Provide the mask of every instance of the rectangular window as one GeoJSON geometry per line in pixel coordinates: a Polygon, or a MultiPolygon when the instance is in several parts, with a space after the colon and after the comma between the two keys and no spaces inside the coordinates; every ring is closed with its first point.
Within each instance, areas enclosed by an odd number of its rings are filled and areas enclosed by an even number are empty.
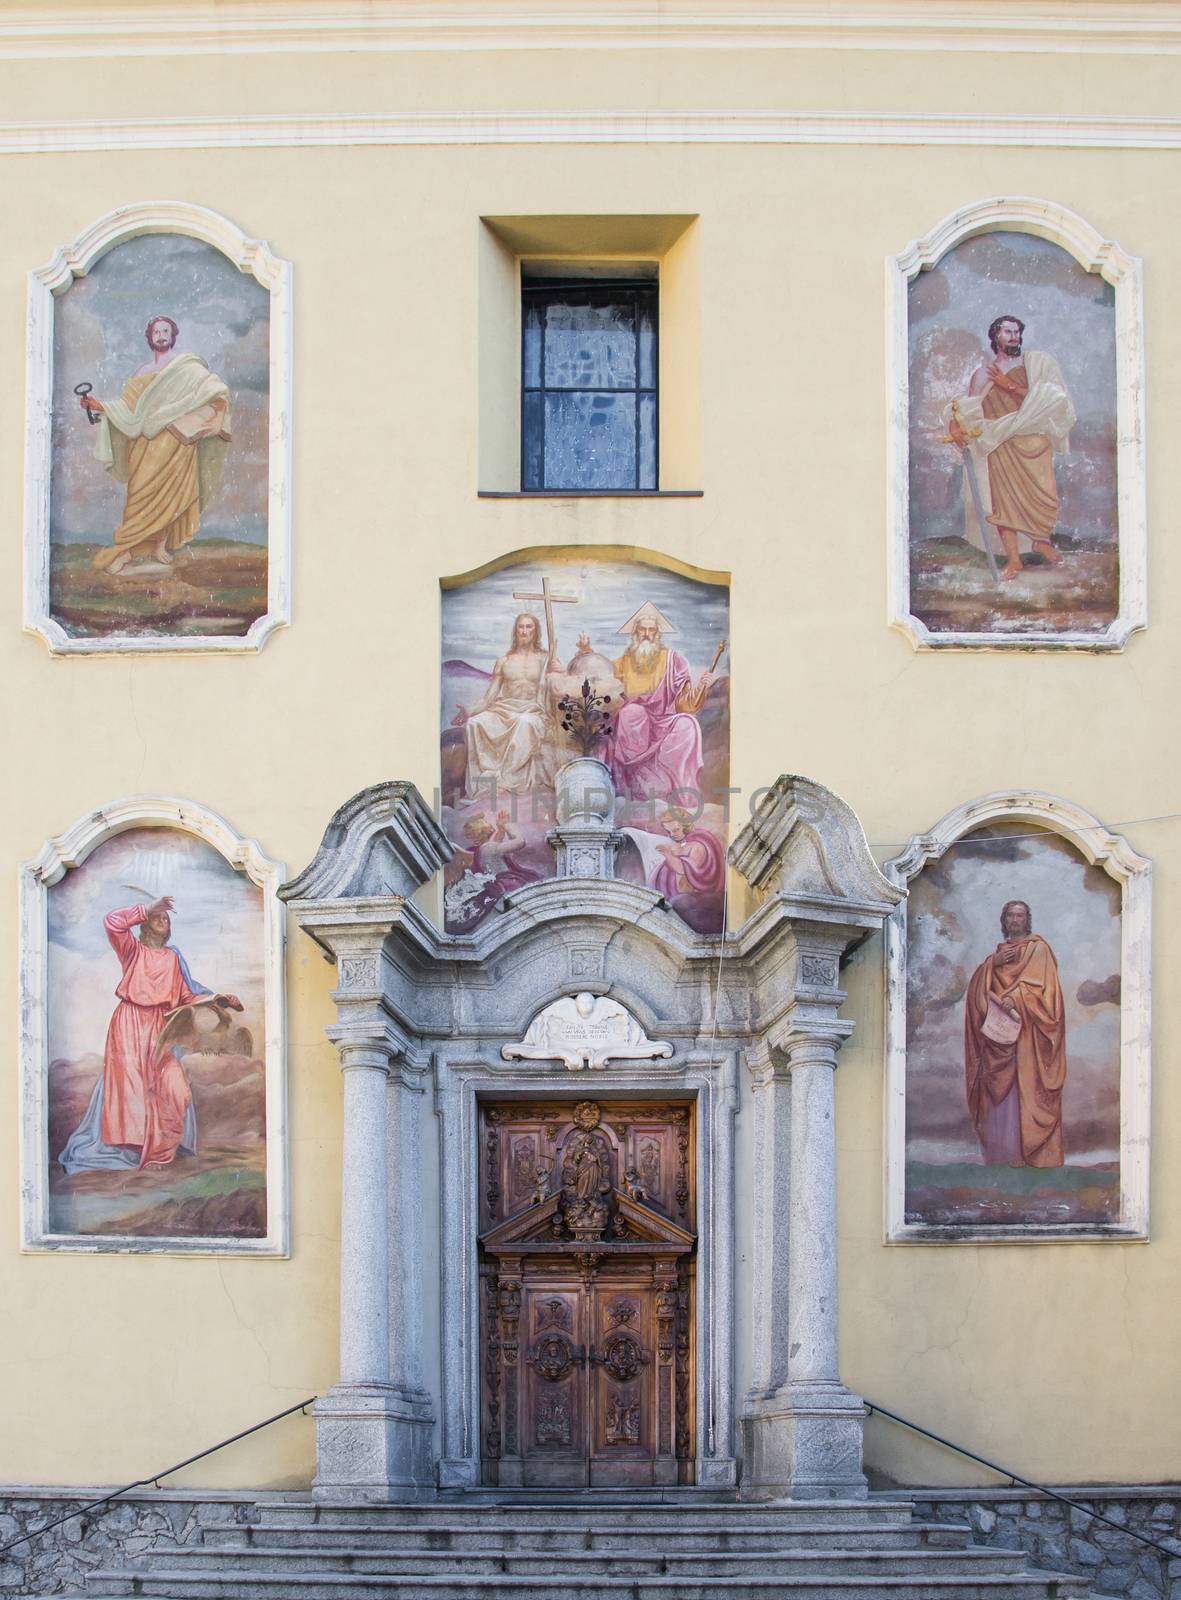
{"type": "Polygon", "coordinates": [[[657,286],[652,280],[523,281],[521,489],[541,491],[617,490],[654,490],[658,487],[657,408],[657,286]]]}

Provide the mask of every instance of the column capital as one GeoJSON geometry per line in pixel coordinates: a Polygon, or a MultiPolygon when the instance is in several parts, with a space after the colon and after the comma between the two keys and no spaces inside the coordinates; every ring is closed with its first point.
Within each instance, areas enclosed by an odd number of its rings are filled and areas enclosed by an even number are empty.
{"type": "Polygon", "coordinates": [[[353,1022],[341,1021],[325,1030],[328,1037],[338,1048],[342,1072],[361,1069],[378,1070],[389,1076],[400,1059],[405,1060],[409,1041],[387,1020],[367,1017],[353,1022]]]}
{"type": "Polygon", "coordinates": [[[796,1070],[810,1066],[826,1066],[834,1070],[837,1065],[837,1055],[851,1028],[847,1025],[816,1030],[802,1031],[789,1033],[780,1043],[787,1059],[787,1071],[789,1075],[796,1070]]]}

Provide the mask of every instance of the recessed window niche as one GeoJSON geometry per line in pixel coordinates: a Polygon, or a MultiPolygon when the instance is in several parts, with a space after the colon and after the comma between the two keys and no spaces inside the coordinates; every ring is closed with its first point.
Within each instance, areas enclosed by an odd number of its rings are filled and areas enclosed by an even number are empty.
{"type": "MultiPolygon", "coordinates": [[[[641,216],[555,216],[483,217],[479,257],[479,491],[486,494],[642,494],[700,492],[702,483],[700,323],[700,279],[697,218],[691,215],[641,216]],[[650,316],[656,358],[647,380],[630,396],[597,397],[599,405],[636,406],[637,469],[626,484],[616,473],[605,486],[556,480],[544,467],[532,471],[522,446],[523,393],[528,357],[522,305],[544,297],[546,284],[567,286],[570,298],[590,306],[610,298],[611,287],[625,286],[633,299],[646,288],[648,304],[636,312],[637,323],[650,316]],[[655,438],[642,435],[642,426],[650,422],[655,438]]],[[[547,406],[545,395],[524,394],[530,417],[547,406]]],[[[537,449],[536,430],[526,428],[526,443],[537,449]]],[[[554,401],[549,410],[568,411],[570,403],[554,401]]],[[[637,330],[637,364],[642,350],[637,330]]]]}

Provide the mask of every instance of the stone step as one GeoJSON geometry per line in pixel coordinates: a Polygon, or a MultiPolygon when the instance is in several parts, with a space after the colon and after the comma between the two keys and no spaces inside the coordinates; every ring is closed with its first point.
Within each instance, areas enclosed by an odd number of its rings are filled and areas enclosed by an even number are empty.
{"type": "Polygon", "coordinates": [[[931,1581],[965,1572],[1020,1573],[1026,1566],[1022,1551],[977,1547],[970,1550],[910,1549],[849,1549],[837,1548],[784,1551],[664,1551],[656,1549],[565,1551],[556,1564],[554,1553],[494,1550],[389,1552],[344,1548],[273,1549],[233,1551],[220,1547],[148,1552],[138,1559],[135,1570],[147,1573],[164,1570],[240,1572],[244,1580],[258,1567],[304,1574],[411,1575],[444,1574],[466,1578],[500,1573],[534,1577],[551,1577],[557,1564],[573,1586],[587,1575],[714,1577],[739,1576],[845,1576],[906,1575],[931,1581]]]}
{"type": "Polygon", "coordinates": [[[441,1525],[499,1526],[505,1523],[551,1529],[630,1528],[690,1521],[701,1530],[734,1527],[780,1529],[820,1521],[834,1527],[898,1528],[911,1524],[913,1511],[910,1501],[802,1501],[776,1504],[705,1501],[654,1502],[563,1499],[552,1504],[521,1502],[504,1503],[473,1496],[453,1503],[432,1502],[401,1504],[339,1502],[306,1500],[258,1504],[255,1520],[258,1524],[284,1528],[328,1523],[372,1527],[427,1527],[441,1525]]]}
{"type": "Polygon", "coordinates": [[[152,1571],[89,1573],[87,1592],[111,1597],[140,1596],[153,1600],[258,1600],[294,1596],[302,1600],[569,1600],[574,1591],[581,1600],[856,1600],[867,1595],[887,1600],[1087,1600],[1086,1582],[1059,1574],[1036,1572],[997,1575],[973,1574],[916,1579],[912,1576],[673,1576],[579,1575],[577,1591],[572,1590],[567,1573],[557,1572],[535,1577],[512,1575],[310,1574],[259,1568],[245,1575],[228,1571],[203,1573],[182,1566],[152,1571]]]}
{"type": "Polygon", "coordinates": [[[820,1547],[903,1549],[918,1545],[961,1550],[972,1537],[967,1523],[911,1524],[900,1527],[860,1527],[817,1520],[770,1528],[752,1525],[740,1513],[731,1524],[704,1531],[684,1518],[607,1528],[596,1525],[556,1529],[504,1518],[491,1525],[472,1525],[470,1521],[435,1522],[424,1527],[409,1523],[397,1527],[321,1521],[298,1526],[276,1526],[259,1522],[237,1526],[220,1524],[207,1530],[206,1537],[224,1547],[289,1548],[342,1544],[365,1550],[423,1550],[466,1551],[474,1549],[559,1551],[574,1550],[625,1550],[635,1545],[688,1551],[773,1550],[820,1547]]]}

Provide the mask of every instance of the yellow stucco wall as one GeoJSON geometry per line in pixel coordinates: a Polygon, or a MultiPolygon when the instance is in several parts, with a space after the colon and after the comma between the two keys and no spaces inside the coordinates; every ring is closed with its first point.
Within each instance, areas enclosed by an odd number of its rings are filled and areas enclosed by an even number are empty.
{"type": "MultiPolygon", "coordinates": [[[[16,864],[101,801],[142,791],[193,797],[295,871],[308,861],[334,808],[364,785],[397,775],[431,793],[437,780],[438,580],[523,546],[572,542],[635,544],[732,575],[733,781],[747,793],[789,769],[825,782],[856,808],[879,859],[964,799],[1013,784],[1078,800],[1154,861],[1155,945],[1152,1244],[928,1248],[882,1246],[882,941],[857,956],[846,1011],[859,1025],[838,1070],[843,1377],[852,1386],[1038,1478],[1147,1481],[1181,1477],[1177,1435],[1181,1102],[1171,1070],[1181,1006],[1170,976],[1180,957],[1181,821],[1129,822],[1181,810],[1173,727],[1181,645],[1173,514],[1181,483],[1171,424],[1181,402],[1181,229],[1175,195],[1181,154],[1099,149],[560,144],[0,154],[0,369],[6,373],[0,434],[0,670],[7,736],[0,843],[0,1015],[9,1017],[8,1107],[0,1137],[0,1349],[4,1357],[0,1482],[89,1483],[134,1479],[331,1383],[335,1377],[340,1090],[335,1052],[325,1039],[332,972],[296,930],[288,954],[292,1255],[290,1261],[19,1254],[16,864]],[[257,657],[58,659],[20,629],[25,272],[121,202],[178,197],[219,210],[295,264],[293,620],[257,657]],[[919,654],[886,621],[883,260],[962,203],[1002,193],[1051,197],[1145,261],[1150,629],[1118,656],[919,654]],[[702,500],[498,501],[477,500],[481,216],[622,213],[699,216],[702,500]],[[184,736],[193,709],[227,729],[223,744],[184,736]]],[[[1176,56],[650,49],[0,61],[5,121],[259,113],[645,109],[1172,114],[1179,84],[1176,56]]],[[[205,1485],[306,1484],[314,1457],[310,1422],[289,1421],[188,1474],[205,1485]]],[[[962,1465],[871,1423],[869,1460],[908,1481],[963,1481],[962,1465]]]]}

